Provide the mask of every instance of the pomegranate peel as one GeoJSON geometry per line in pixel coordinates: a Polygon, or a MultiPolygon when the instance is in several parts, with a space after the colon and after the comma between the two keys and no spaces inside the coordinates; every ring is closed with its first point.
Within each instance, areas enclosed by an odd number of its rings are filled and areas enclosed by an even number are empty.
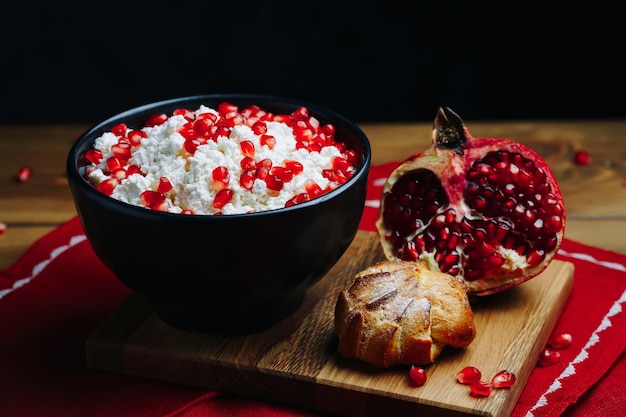
{"type": "Polygon", "coordinates": [[[464,280],[469,294],[486,295],[502,291],[526,281],[537,275],[547,267],[560,247],[565,227],[565,205],[555,177],[544,159],[530,148],[513,140],[498,138],[473,138],[461,117],[448,108],[440,108],[434,122],[431,147],[410,156],[390,174],[383,190],[378,219],[376,224],[382,248],[387,259],[421,260],[431,269],[448,273],[464,280]]]}

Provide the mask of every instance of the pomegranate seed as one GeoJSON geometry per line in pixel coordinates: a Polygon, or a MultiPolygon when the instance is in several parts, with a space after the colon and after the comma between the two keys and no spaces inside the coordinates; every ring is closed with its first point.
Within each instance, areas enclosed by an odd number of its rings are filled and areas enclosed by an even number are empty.
{"type": "Polygon", "coordinates": [[[331,162],[332,164],[332,168],[335,170],[345,172],[349,169],[351,165],[350,164],[345,158],[341,157],[333,157],[331,162]]]}
{"type": "Polygon", "coordinates": [[[247,140],[245,140],[240,142],[240,146],[242,153],[245,157],[248,157],[253,158],[255,155],[255,149],[254,145],[251,141],[247,140]]]}
{"type": "Polygon", "coordinates": [[[284,166],[291,171],[294,176],[299,174],[303,172],[303,166],[300,162],[292,160],[285,160],[283,163],[284,166]]]}
{"type": "Polygon", "coordinates": [[[256,169],[257,167],[256,161],[251,157],[246,156],[240,161],[240,165],[243,171],[252,171],[256,169]]]}
{"type": "Polygon", "coordinates": [[[7,229],[7,227],[6,223],[2,222],[0,222],[0,235],[4,233],[7,229]]]}
{"type": "Polygon", "coordinates": [[[108,178],[100,183],[97,187],[97,190],[108,196],[110,196],[119,183],[118,182],[115,178],[108,178]]]}
{"type": "Polygon", "coordinates": [[[359,161],[359,156],[357,152],[353,150],[349,149],[344,152],[344,156],[349,163],[353,166],[357,165],[359,161]]]}
{"type": "Polygon", "coordinates": [[[111,177],[115,178],[116,180],[120,181],[126,178],[127,178],[128,174],[126,170],[123,168],[118,168],[111,172],[111,177]]]}
{"type": "Polygon", "coordinates": [[[582,150],[579,150],[575,151],[573,160],[575,164],[583,166],[589,165],[591,162],[591,156],[586,151],[582,150]]]}
{"type": "Polygon", "coordinates": [[[218,120],[218,116],[216,114],[209,112],[205,112],[207,113],[202,113],[196,116],[199,119],[208,119],[212,122],[214,123],[218,120]]]}
{"type": "Polygon", "coordinates": [[[195,214],[193,210],[191,209],[183,209],[181,212],[181,214],[184,214],[191,215],[195,214]]]}
{"type": "Polygon", "coordinates": [[[215,130],[211,136],[212,141],[213,140],[217,140],[218,137],[223,137],[227,138],[229,137],[231,132],[231,128],[230,127],[222,126],[218,126],[215,130]]]}
{"type": "Polygon", "coordinates": [[[117,158],[113,156],[110,156],[105,162],[107,167],[110,172],[116,171],[115,170],[123,167],[121,161],[117,158]]]}
{"type": "Polygon", "coordinates": [[[226,188],[230,181],[229,171],[226,167],[222,166],[217,166],[212,172],[212,182],[214,189],[218,192],[226,188]]]}
{"type": "Polygon", "coordinates": [[[493,388],[493,384],[489,382],[482,381],[478,380],[470,384],[470,389],[471,395],[479,397],[488,397],[491,393],[493,388]]]}
{"type": "Polygon", "coordinates": [[[198,137],[207,137],[211,132],[211,128],[213,124],[210,119],[202,118],[197,120],[193,122],[192,129],[194,134],[198,137]]]}
{"type": "Polygon", "coordinates": [[[573,339],[571,334],[567,333],[563,333],[552,337],[548,343],[548,346],[553,349],[563,349],[568,348],[571,344],[573,339]]]}
{"type": "Polygon", "coordinates": [[[282,178],[278,175],[270,173],[270,174],[266,176],[265,180],[267,188],[270,190],[275,191],[279,191],[283,188],[284,184],[284,182],[282,178]]]}
{"type": "Polygon", "coordinates": [[[544,349],[541,354],[538,361],[537,365],[541,367],[546,367],[554,365],[560,362],[560,352],[549,349],[544,349]]]}
{"type": "Polygon", "coordinates": [[[146,127],[152,127],[160,125],[166,122],[168,118],[167,114],[162,113],[160,114],[156,114],[149,117],[145,123],[146,127]]]}
{"type": "Polygon", "coordinates": [[[311,143],[307,148],[307,149],[309,153],[318,152],[318,153],[321,151],[322,147],[319,143],[311,143]]]}
{"type": "Polygon", "coordinates": [[[23,166],[18,169],[16,176],[16,180],[21,183],[27,182],[30,178],[32,174],[32,169],[27,166],[23,166]]]}
{"type": "Polygon", "coordinates": [[[309,179],[307,180],[306,180],[304,185],[308,196],[309,196],[309,200],[319,196],[323,194],[323,190],[321,188],[314,180],[310,179],[309,179]]]}
{"type": "Polygon", "coordinates": [[[308,117],[308,110],[304,107],[299,107],[299,108],[295,110],[292,114],[293,119],[296,120],[306,120],[308,117]]]}
{"type": "Polygon", "coordinates": [[[266,133],[267,131],[267,126],[265,122],[263,121],[256,121],[251,127],[252,131],[257,135],[262,135],[266,133]]]}
{"type": "Polygon", "coordinates": [[[248,170],[243,172],[240,176],[239,183],[242,188],[249,190],[251,190],[254,184],[255,178],[256,180],[255,172],[251,170],[248,170]]]}
{"type": "Polygon", "coordinates": [[[230,189],[221,189],[216,195],[212,204],[213,207],[217,209],[221,209],[222,208],[228,203],[232,200],[233,195],[233,191],[230,189]]]}
{"type": "Polygon", "coordinates": [[[155,205],[159,205],[165,199],[164,195],[155,191],[150,190],[146,190],[140,194],[140,199],[144,207],[148,207],[150,208],[155,205]]]}
{"type": "Polygon", "coordinates": [[[93,148],[88,150],[87,150],[85,154],[85,158],[90,162],[94,164],[99,164],[103,157],[101,151],[93,148]]]}
{"type": "Polygon", "coordinates": [[[183,116],[186,120],[191,121],[195,119],[195,112],[191,110],[182,108],[174,110],[173,115],[179,115],[183,116]]]}
{"type": "Polygon", "coordinates": [[[173,188],[171,183],[167,177],[163,176],[164,177],[160,177],[158,186],[156,191],[161,194],[165,194],[169,192],[173,188]]]}
{"type": "Polygon", "coordinates": [[[516,375],[510,372],[511,371],[502,370],[493,377],[491,382],[494,388],[510,388],[515,383],[516,379],[516,375]]]}
{"type": "Polygon", "coordinates": [[[274,136],[270,135],[264,135],[266,134],[262,135],[261,134],[260,141],[261,146],[266,145],[269,149],[273,149],[276,143],[276,140],[274,136]]]}
{"type": "Polygon", "coordinates": [[[479,381],[482,376],[480,371],[475,367],[471,366],[467,366],[461,370],[457,374],[457,381],[462,384],[470,384],[474,382],[479,381]]]}
{"type": "Polygon", "coordinates": [[[287,124],[287,125],[291,125],[293,121],[293,117],[290,115],[274,115],[272,119],[277,122],[282,123],[280,122],[287,124]]]}
{"type": "Polygon", "coordinates": [[[308,195],[305,193],[300,193],[291,198],[285,203],[285,207],[288,207],[302,203],[303,203],[309,200],[308,195]]]}
{"type": "Polygon", "coordinates": [[[143,138],[147,138],[147,134],[145,131],[139,130],[133,130],[129,132],[127,136],[131,145],[134,146],[138,146],[140,145],[143,138]]]}
{"type": "Polygon", "coordinates": [[[121,124],[116,125],[111,128],[111,132],[117,136],[124,136],[126,132],[127,128],[127,125],[123,123],[119,123],[121,124]]]}
{"type": "Polygon", "coordinates": [[[190,140],[185,140],[184,145],[183,145],[186,151],[190,154],[195,154],[197,147],[201,145],[200,141],[196,139],[192,139],[190,140]]]}
{"type": "Polygon", "coordinates": [[[274,166],[270,171],[270,173],[277,176],[282,179],[282,181],[286,183],[291,181],[293,178],[293,172],[287,168],[283,166],[274,166]]]}
{"type": "Polygon", "coordinates": [[[126,143],[116,143],[118,144],[114,144],[111,148],[112,155],[122,161],[127,161],[131,156],[131,149],[130,144],[126,143]]]}
{"type": "Polygon", "coordinates": [[[227,102],[223,102],[218,105],[218,113],[223,116],[232,112],[238,112],[238,107],[235,105],[227,102]]]}
{"type": "Polygon", "coordinates": [[[416,386],[422,386],[426,383],[427,377],[427,375],[425,369],[420,367],[415,366],[411,366],[410,371],[409,369],[409,374],[411,385],[416,386]]]}
{"type": "Polygon", "coordinates": [[[322,132],[327,136],[332,137],[330,138],[334,137],[335,133],[335,126],[331,124],[327,124],[322,127],[322,132]]]}
{"type": "Polygon", "coordinates": [[[132,164],[134,165],[129,165],[126,170],[128,176],[135,174],[139,174],[143,175],[143,174],[140,167],[138,165],[132,164]]]}
{"type": "Polygon", "coordinates": [[[151,209],[157,211],[168,212],[169,210],[169,205],[166,199],[164,197],[163,199],[155,202],[148,207],[151,209]]]}

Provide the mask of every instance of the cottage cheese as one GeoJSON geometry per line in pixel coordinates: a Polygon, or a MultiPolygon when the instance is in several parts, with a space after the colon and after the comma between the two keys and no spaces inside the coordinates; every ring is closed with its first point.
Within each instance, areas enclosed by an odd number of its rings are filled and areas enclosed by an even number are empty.
{"type": "MultiPolygon", "coordinates": [[[[341,170],[347,179],[354,173],[354,152],[347,153],[334,142],[315,150],[297,145],[297,137],[291,124],[280,119],[264,121],[267,131],[263,134],[275,137],[275,145],[271,147],[261,143],[261,134],[254,133],[252,125],[256,118],[250,116],[231,128],[228,136],[219,136],[199,145],[192,154],[185,149],[186,138],[180,132],[205,112],[221,117],[217,110],[201,105],[191,116],[179,114],[173,115],[161,124],[142,128],[146,136],[139,144],[132,147],[131,157],[122,163],[125,170],[132,165],[138,166],[141,171],[114,181],[106,161],[113,156],[112,148],[125,136],[108,131],[94,141],[94,149],[101,153],[102,158],[87,169],[86,177],[96,187],[107,181],[115,183],[110,196],[126,203],[139,206],[147,206],[141,195],[147,190],[157,191],[161,177],[167,178],[173,187],[164,196],[166,204],[159,209],[175,213],[210,214],[241,214],[283,208],[295,195],[307,193],[307,185],[312,179],[325,193],[337,187],[346,179],[337,180],[326,174],[334,169],[333,160],[339,158],[349,161],[349,167],[341,170]],[[254,158],[257,162],[267,158],[271,160],[274,166],[283,165],[286,160],[300,162],[303,171],[295,176],[278,190],[268,188],[266,181],[257,177],[250,189],[242,187],[239,180],[244,171],[240,164],[243,157],[241,141],[252,141],[255,149],[254,158]],[[214,201],[218,190],[214,184],[212,173],[218,166],[228,169],[229,181],[226,187],[232,192],[229,203],[214,208],[214,201]]],[[[308,121],[315,127],[317,122],[314,118],[308,121]]]]}

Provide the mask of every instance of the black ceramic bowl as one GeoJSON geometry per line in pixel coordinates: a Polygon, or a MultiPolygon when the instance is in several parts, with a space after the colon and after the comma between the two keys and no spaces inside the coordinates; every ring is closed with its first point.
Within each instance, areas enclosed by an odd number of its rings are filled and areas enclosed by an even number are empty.
{"type": "Polygon", "coordinates": [[[147,298],[160,318],[174,327],[188,330],[220,333],[243,334],[266,329],[284,319],[301,305],[307,289],[323,277],[342,255],[355,237],[364,206],[371,153],[368,138],[354,123],[333,112],[311,104],[281,98],[253,95],[207,95],[187,97],[153,103],[126,111],[96,125],[80,136],[69,152],[67,163],[67,173],[76,208],[88,239],[95,253],[125,285],[147,298]],[[197,109],[201,104],[214,108],[224,100],[244,108],[253,104],[274,113],[289,114],[302,105],[323,123],[333,123],[336,128],[336,140],[344,142],[362,156],[355,175],[336,189],[315,199],[290,207],[247,214],[225,215],[186,215],[155,211],[121,202],[98,191],[84,179],[85,152],[92,147],[95,139],[122,121],[130,127],[142,127],[149,116],[158,113],[170,114],[177,108],[197,109]]]}

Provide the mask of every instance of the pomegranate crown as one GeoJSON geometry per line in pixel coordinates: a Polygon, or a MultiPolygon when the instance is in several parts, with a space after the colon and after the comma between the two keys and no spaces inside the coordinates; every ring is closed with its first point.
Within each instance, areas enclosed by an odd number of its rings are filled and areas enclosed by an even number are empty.
{"type": "Polygon", "coordinates": [[[448,149],[453,151],[460,155],[462,154],[461,148],[469,139],[469,134],[461,117],[448,107],[439,107],[434,121],[433,138],[435,145],[438,149],[448,149]]]}

